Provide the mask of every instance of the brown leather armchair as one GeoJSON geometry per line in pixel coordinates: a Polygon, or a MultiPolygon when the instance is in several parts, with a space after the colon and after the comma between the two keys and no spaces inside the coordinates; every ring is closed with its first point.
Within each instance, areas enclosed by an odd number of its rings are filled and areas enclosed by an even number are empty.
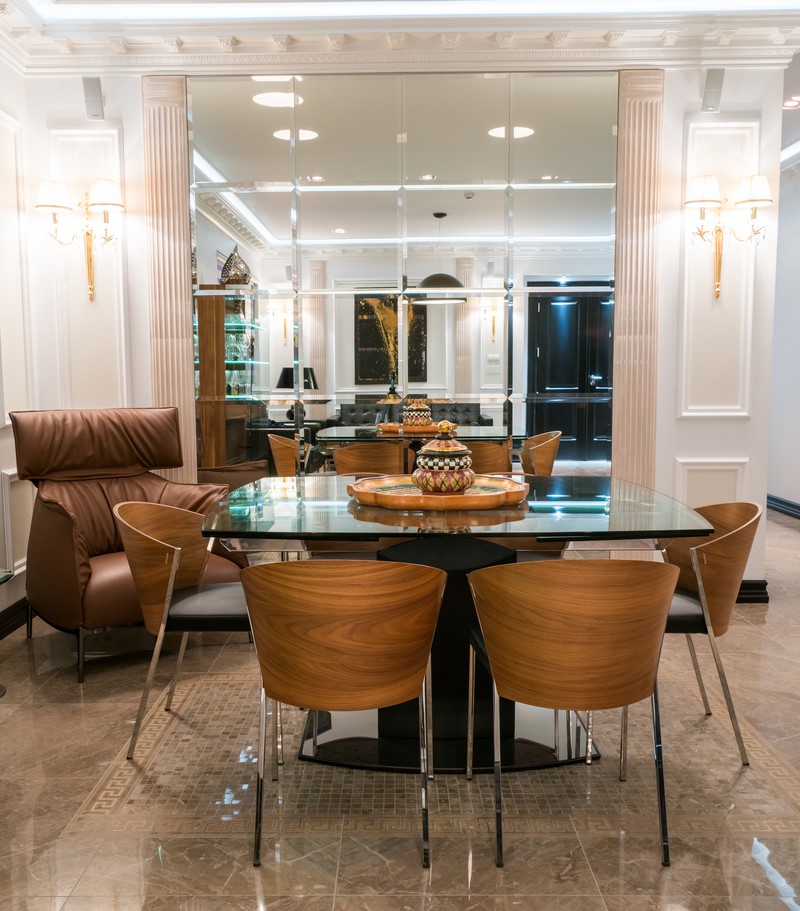
{"type": "MultiPolygon", "coordinates": [[[[37,488],[28,542],[26,580],[29,637],[34,612],[55,628],[76,634],[78,641],[78,680],[83,682],[86,633],[142,623],[142,613],[112,511],[116,503],[133,500],[160,503],[204,513],[228,492],[225,484],[182,484],[165,480],[151,470],[181,467],[182,459],[177,408],[167,407],[12,412],[10,416],[14,433],[18,478],[31,480],[37,488]]],[[[205,576],[205,582],[239,581],[239,567],[224,555],[212,554],[205,576]]]]}

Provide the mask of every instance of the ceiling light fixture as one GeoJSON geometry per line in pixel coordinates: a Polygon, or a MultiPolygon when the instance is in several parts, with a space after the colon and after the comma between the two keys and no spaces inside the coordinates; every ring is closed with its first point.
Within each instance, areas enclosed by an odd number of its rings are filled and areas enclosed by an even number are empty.
{"type": "Polygon", "coordinates": [[[333,233],[340,234],[345,234],[346,230],[344,228],[338,227],[333,229],[332,228],[333,233]]]}
{"type": "Polygon", "coordinates": [[[303,76],[281,75],[255,75],[251,77],[252,81],[261,83],[276,82],[281,82],[283,83],[295,80],[299,82],[303,80],[303,76]]]}
{"type": "Polygon", "coordinates": [[[291,92],[264,92],[253,96],[253,102],[262,106],[276,108],[290,108],[298,106],[303,103],[303,98],[295,93],[291,92]]]}
{"type": "MultiPolygon", "coordinates": [[[[416,288],[426,293],[422,297],[423,302],[434,302],[439,301],[443,302],[460,303],[466,302],[466,298],[458,295],[454,296],[452,292],[458,289],[463,289],[464,285],[455,276],[442,272],[436,272],[425,277],[416,288]]],[[[447,213],[434,211],[433,216],[438,222],[437,259],[440,259],[440,252],[442,220],[447,217],[447,213]]]]}
{"type": "Polygon", "coordinates": [[[314,131],[301,129],[293,132],[291,129],[282,129],[276,131],[272,134],[275,138],[286,141],[289,141],[294,134],[299,141],[308,141],[318,138],[318,133],[314,131]]]}
{"type": "MultiPolygon", "coordinates": [[[[529,137],[534,134],[534,130],[532,128],[520,126],[515,126],[513,129],[513,138],[517,139],[529,137]]],[[[506,134],[506,128],[503,126],[489,129],[488,134],[495,138],[505,138],[506,134]]]]}

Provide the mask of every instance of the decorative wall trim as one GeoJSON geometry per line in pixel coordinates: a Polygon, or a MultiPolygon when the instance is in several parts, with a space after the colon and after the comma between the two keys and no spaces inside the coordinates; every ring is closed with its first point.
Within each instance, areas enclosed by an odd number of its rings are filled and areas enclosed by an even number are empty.
{"type": "MultiPolygon", "coordinates": [[[[750,413],[752,321],[754,308],[755,245],[737,241],[729,236],[724,237],[720,297],[715,299],[713,289],[713,249],[711,244],[690,241],[689,234],[698,214],[697,209],[684,212],[686,238],[683,304],[681,319],[679,418],[712,419],[748,418],[750,413]]],[[[759,121],[717,121],[707,120],[688,122],[686,138],[686,179],[698,174],[715,174],[719,177],[723,196],[728,197],[734,192],[742,176],[759,172],[759,121]]],[[[731,199],[727,199],[722,218],[731,219],[731,199]]]]}
{"type": "Polygon", "coordinates": [[[739,500],[743,498],[745,472],[750,458],[735,459],[703,458],[675,458],[675,471],[674,494],[675,498],[690,505],[700,505],[697,501],[692,502],[691,489],[691,473],[712,473],[720,482],[720,487],[725,487],[725,481],[730,489],[716,494],[711,494],[711,498],[706,497],[703,502],[720,502],[730,500],[739,500]]]}
{"type": "Polygon", "coordinates": [[[186,80],[183,76],[151,76],[142,79],[147,233],[148,241],[148,283],[150,311],[152,406],[178,406],[183,457],[183,468],[161,472],[172,481],[196,482],[196,428],[193,371],[191,257],[186,80]]]}
{"type": "Polygon", "coordinates": [[[768,494],[766,504],[768,509],[772,509],[785,515],[798,519],[800,519],[800,503],[788,500],[783,498],[768,494]]]}
{"type": "Polygon", "coordinates": [[[614,344],[614,404],[612,422],[612,475],[648,487],[654,487],[657,386],[659,233],[662,119],[664,73],[660,71],[620,72],[619,91],[617,211],[616,220],[616,278],[614,344]]]}

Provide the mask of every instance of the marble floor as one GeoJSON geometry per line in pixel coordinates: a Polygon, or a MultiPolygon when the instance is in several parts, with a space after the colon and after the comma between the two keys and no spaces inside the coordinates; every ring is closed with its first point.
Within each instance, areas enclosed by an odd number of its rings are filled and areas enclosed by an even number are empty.
{"type": "MultiPolygon", "coordinates": [[[[261,868],[251,866],[257,675],[252,648],[243,636],[193,636],[172,715],[162,711],[163,699],[149,715],[133,764],[124,755],[149,657],[143,636],[97,638],[83,686],[75,681],[73,639],[36,622],[32,641],[20,629],[0,643],[0,680],[9,688],[0,705],[0,907],[4,911],[494,911],[541,909],[556,911],[701,911],[800,909],[800,692],[800,522],[771,512],[766,520],[769,605],[739,605],[730,632],[720,640],[752,765],[742,768],[705,642],[697,643],[715,714],[703,716],[684,640],[668,636],[660,673],[672,866],[660,866],[647,704],[632,707],[627,782],[618,782],[615,746],[619,713],[597,713],[594,733],[605,757],[596,763],[512,774],[505,776],[506,866],[494,867],[491,776],[438,775],[431,785],[432,866],[421,868],[417,777],[339,769],[296,760],[301,712],[287,712],[287,761],[278,784],[268,783],[261,868]]],[[[170,648],[158,673],[157,692],[164,693],[176,652],[170,648]]]]}

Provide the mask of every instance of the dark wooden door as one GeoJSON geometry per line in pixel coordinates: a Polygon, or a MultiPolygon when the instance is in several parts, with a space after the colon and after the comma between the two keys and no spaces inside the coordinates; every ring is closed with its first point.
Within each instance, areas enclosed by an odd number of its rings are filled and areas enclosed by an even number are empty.
{"type": "Polygon", "coordinates": [[[579,460],[611,459],[612,372],[613,360],[613,287],[567,286],[548,287],[537,285],[529,296],[527,434],[532,435],[551,430],[562,430],[558,457],[579,460]]]}

